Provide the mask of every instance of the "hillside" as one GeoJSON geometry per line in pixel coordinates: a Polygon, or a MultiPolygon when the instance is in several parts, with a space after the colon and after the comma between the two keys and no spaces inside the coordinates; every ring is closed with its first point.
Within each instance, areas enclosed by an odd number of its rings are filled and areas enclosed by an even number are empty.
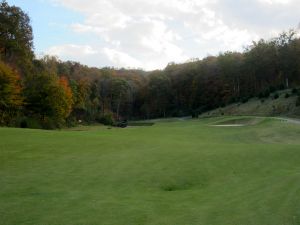
{"type": "Polygon", "coordinates": [[[296,102],[298,97],[296,94],[292,94],[292,90],[288,89],[290,90],[285,90],[277,92],[278,98],[274,100],[274,95],[277,93],[273,93],[267,98],[260,99],[258,98],[253,98],[248,101],[244,103],[237,103],[231,104],[225,107],[219,108],[202,114],[200,117],[215,116],[230,115],[228,116],[241,115],[264,116],[277,116],[296,117],[300,117],[300,106],[296,107],[296,102]],[[288,93],[289,97],[286,96],[288,93]]]}

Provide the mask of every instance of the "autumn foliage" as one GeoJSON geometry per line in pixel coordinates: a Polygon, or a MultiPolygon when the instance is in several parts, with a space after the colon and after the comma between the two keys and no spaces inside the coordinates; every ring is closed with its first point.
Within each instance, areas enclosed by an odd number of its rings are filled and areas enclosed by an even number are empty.
{"type": "Polygon", "coordinates": [[[11,68],[7,65],[0,61],[0,124],[6,124],[8,119],[12,119],[11,118],[22,105],[23,103],[23,99],[21,95],[22,87],[21,89],[20,79],[19,75],[11,68]]]}
{"type": "Polygon", "coordinates": [[[59,85],[62,91],[60,98],[61,104],[61,110],[60,108],[61,113],[61,117],[65,119],[69,116],[72,110],[72,107],[74,103],[74,101],[71,87],[70,87],[68,79],[64,76],[63,76],[59,78],[59,85]]]}
{"type": "Polygon", "coordinates": [[[3,0],[0,4],[0,124],[15,126],[31,127],[30,122],[40,125],[35,127],[52,129],[68,125],[76,125],[79,121],[88,123],[108,121],[112,124],[116,120],[145,119],[167,117],[197,116],[210,110],[233,103],[243,103],[254,97],[265,98],[273,92],[287,88],[299,89],[300,83],[300,39],[294,31],[285,32],[273,39],[254,42],[242,52],[229,52],[221,53],[217,56],[211,56],[198,60],[194,59],[181,64],[169,63],[165,69],[147,72],[140,69],[93,68],[71,61],[63,62],[53,56],[45,56],[37,60],[33,54],[33,39],[29,16],[17,7],[11,6],[3,0]]]}

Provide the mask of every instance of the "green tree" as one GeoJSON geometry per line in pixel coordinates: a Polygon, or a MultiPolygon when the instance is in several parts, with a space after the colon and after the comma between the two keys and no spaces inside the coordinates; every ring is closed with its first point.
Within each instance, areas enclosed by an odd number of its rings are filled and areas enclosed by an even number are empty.
{"type": "Polygon", "coordinates": [[[150,98],[150,105],[151,111],[157,115],[157,116],[161,116],[166,117],[167,109],[169,105],[171,94],[171,83],[170,78],[166,76],[164,72],[160,71],[155,71],[149,76],[148,89],[148,98],[150,98]]]}
{"type": "Polygon", "coordinates": [[[229,86],[229,90],[225,90],[227,91],[229,95],[239,97],[240,93],[241,83],[241,74],[242,70],[243,57],[241,53],[231,52],[227,52],[218,56],[218,63],[220,67],[221,73],[224,78],[225,84],[223,84],[225,89],[227,83],[229,86]]]}
{"type": "Polygon", "coordinates": [[[27,113],[32,116],[34,115],[40,118],[42,123],[46,123],[49,119],[53,120],[54,126],[59,126],[63,124],[71,111],[72,98],[72,94],[71,90],[69,86],[64,79],[60,81],[57,76],[45,73],[43,74],[31,76],[26,78],[25,85],[24,94],[25,96],[27,113]]]}
{"type": "Polygon", "coordinates": [[[129,89],[129,85],[127,81],[125,79],[119,78],[115,78],[113,79],[112,80],[112,84],[111,88],[112,94],[112,103],[114,106],[116,114],[118,121],[120,118],[120,112],[121,104],[122,104],[128,100],[129,89]]]}
{"type": "Polygon", "coordinates": [[[296,31],[292,30],[291,30],[287,32],[284,32],[277,37],[273,41],[276,45],[278,51],[279,63],[279,67],[280,71],[279,73],[281,81],[287,89],[288,88],[290,87],[290,82],[297,77],[297,74],[299,74],[299,61],[300,57],[299,50],[299,39],[296,39],[296,31]]]}
{"type": "Polygon", "coordinates": [[[5,0],[0,3],[0,55],[4,61],[16,64],[23,73],[30,65],[33,58],[33,39],[32,28],[30,24],[30,19],[28,15],[22,11],[19,7],[13,6],[9,6],[5,0]]]}

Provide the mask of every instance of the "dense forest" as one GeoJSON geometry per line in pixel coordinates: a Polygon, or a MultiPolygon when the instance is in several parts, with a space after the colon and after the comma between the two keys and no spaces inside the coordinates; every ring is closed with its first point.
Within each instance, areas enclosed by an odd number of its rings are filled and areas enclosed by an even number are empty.
{"type": "Polygon", "coordinates": [[[107,68],[91,68],[72,61],[63,62],[53,56],[45,56],[40,59],[36,58],[33,51],[33,35],[29,16],[18,7],[10,5],[2,0],[0,8],[0,125],[51,129],[75,125],[80,122],[85,123],[101,122],[107,124],[112,124],[116,121],[138,119],[145,119],[161,117],[190,116],[196,116],[206,111],[235,102],[245,102],[252,97],[267,98],[272,92],[287,88],[297,88],[300,84],[300,40],[294,30],[284,32],[276,38],[254,42],[241,53],[237,52],[228,52],[215,56],[210,56],[201,60],[196,59],[182,64],[169,63],[164,70],[160,70],[148,72],[140,70],[107,68]]]}

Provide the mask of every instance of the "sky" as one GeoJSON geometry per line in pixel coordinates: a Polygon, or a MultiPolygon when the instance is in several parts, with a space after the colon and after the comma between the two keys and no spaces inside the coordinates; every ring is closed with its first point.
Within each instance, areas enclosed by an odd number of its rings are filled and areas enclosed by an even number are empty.
{"type": "Polygon", "coordinates": [[[268,39],[290,29],[298,29],[300,21],[300,0],[83,0],[7,0],[8,4],[19,6],[30,16],[33,29],[35,53],[39,57],[47,54],[56,56],[63,61],[72,60],[93,67],[141,68],[147,70],[162,69],[170,62],[182,63],[195,58],[202,58],[228,51],[243,51],[247,46],[261,38],[268,39]]]}

